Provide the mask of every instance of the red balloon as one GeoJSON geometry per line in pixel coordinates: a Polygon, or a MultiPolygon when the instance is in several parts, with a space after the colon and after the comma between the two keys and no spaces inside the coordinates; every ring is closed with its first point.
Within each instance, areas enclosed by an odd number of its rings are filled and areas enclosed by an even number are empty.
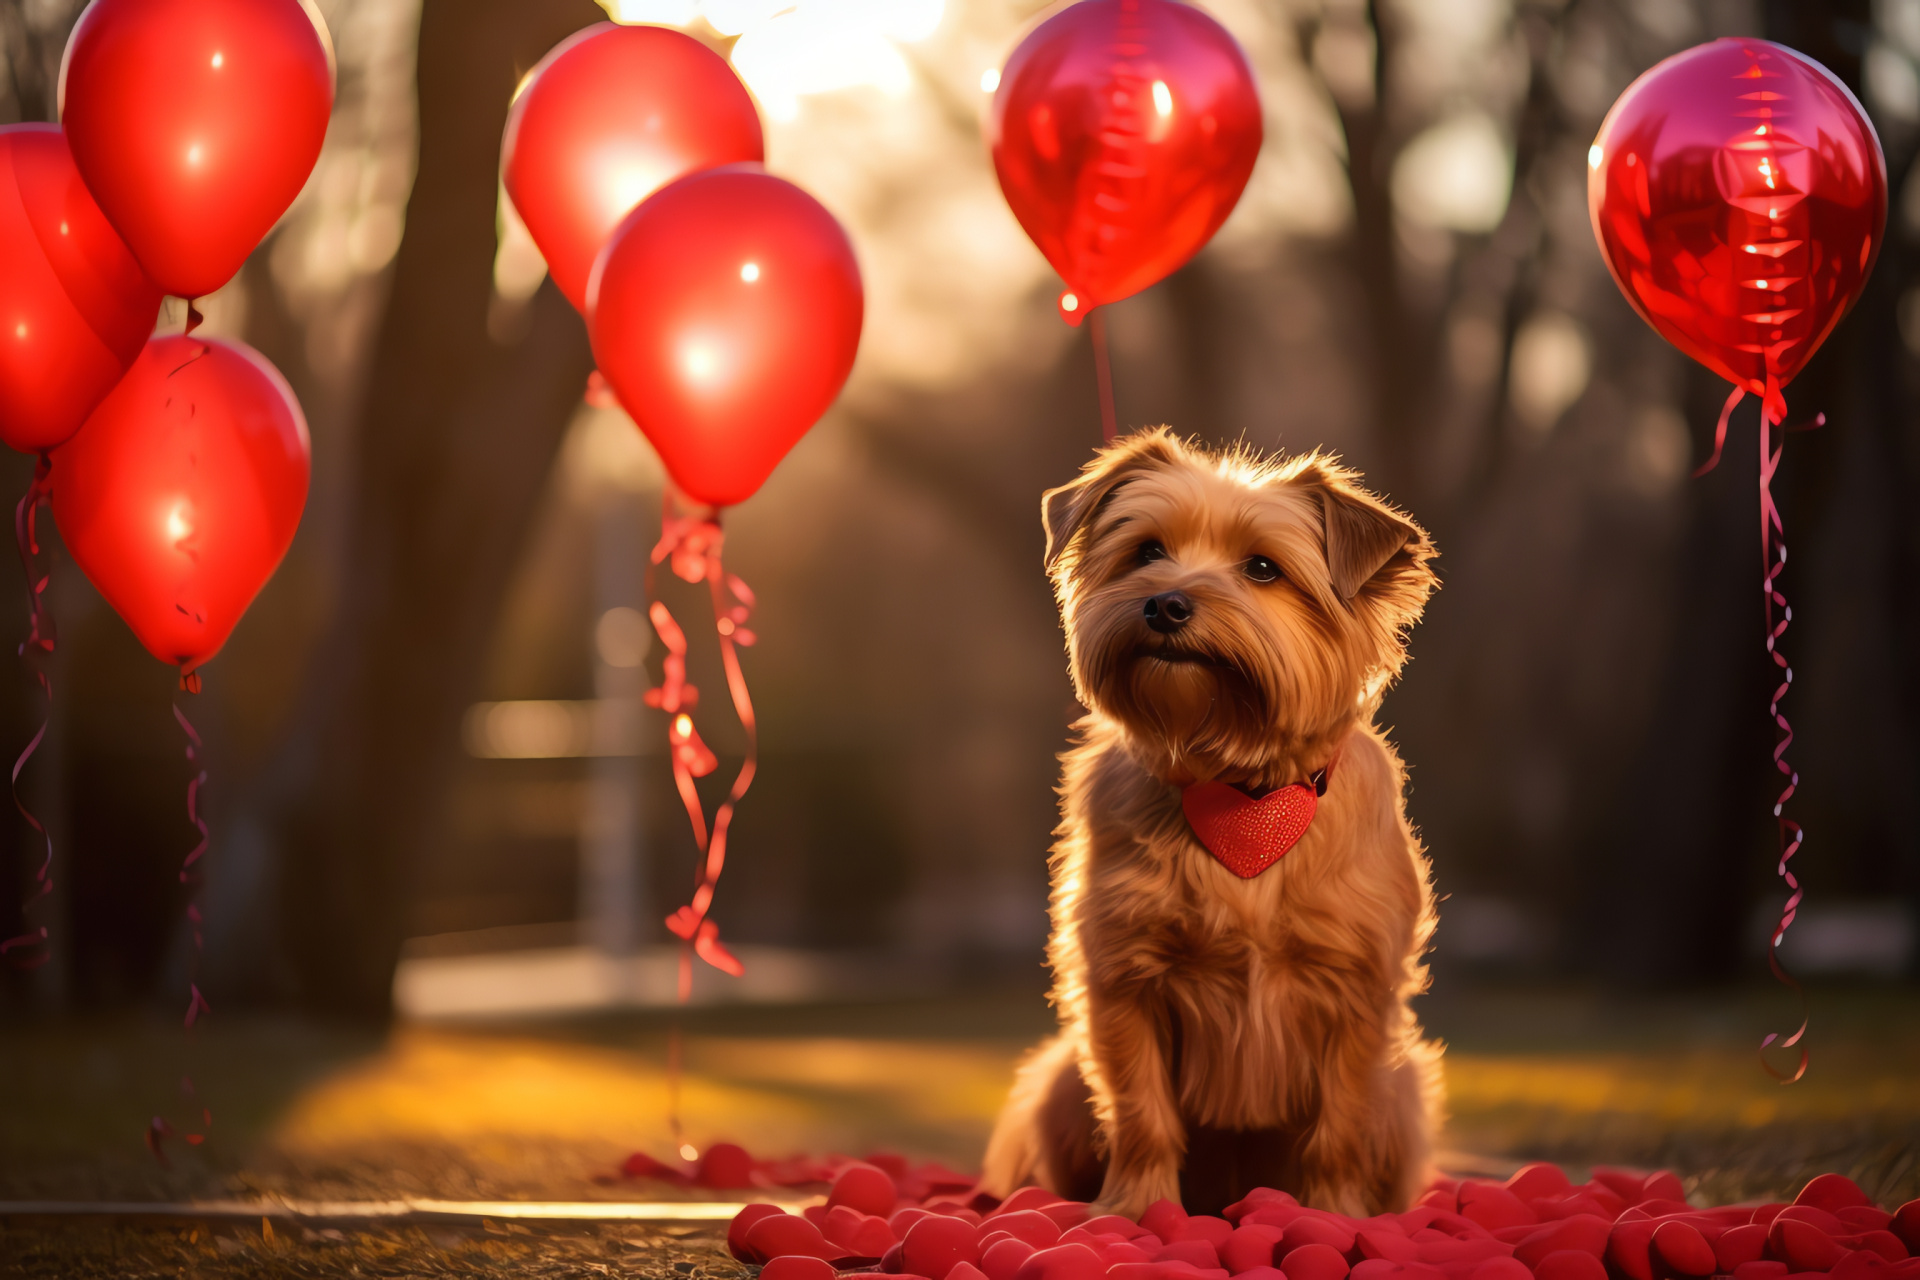
{"type": "Polygon", "coordinates": [[[677,486],[695,500],[717,508],[751,497],[793,445],[835,400],[853,364],[863,323],[863,290],[850,243],[835,218],[799,187],[744,164],[694,174],[662,189],[627,216],[602,251],[589,284],[587,319],[595,359],[623,405],[652,443],[677,486]]]}
{"type": "Polygon", "coordinates": [[[75,160],[91,191],[153,280],[167,293],[190,299],[210,294],[228,281],[299,193],[320,153],[333,100],[333,53],[321,19],[300,0],[92,0],[69,37],[60,85],[61,116],[75,160]]]}
{"type": "Polygon", "coordinates": [[[0,127],[0,439],[19,452],[46,452],[72,435],[136,359],[153,328],[161,297],[93,200],[76,169],[58,125],[26,124],[0,127]]]}
{"type": "Polygon", "coordinates": [[[1887,205],[1886,170],[1878,141],[1856,99],[1832,73],[1794,50],[1758,38],[1726,38],[1691,48],[1656,65],[1628,87],[1607,116],[1589,154],[1589,208],[1595,231],[1616,283],[1645,320],[1680,350],[1744,390],[1767,397],[1771,405],[1859,297],[1879,249],[1887,205]]]}
{"type": "Polygon", "coordinates": [[[762,161],[764,144],[760,120],[750,96],[726,61],[692,37],[667,27],[602,23],[575,33],[542,58],[513,103],[502,140],[502,173],[507,193],[542,253],[555,282],[576,309],[585,314],[589,277],[596,255],[625,215],[658,188],[689,173],[730,163],[762,161]]]}
{"type": "Polygon", "coordinates": [[[1136,294],[1173,272],[1205,245],[1232,211],[1252,171],[1263,137],[1260,102],[1245,55],[1231,35],[1203,11],[1176,0],[1081,0],[1051,17],[1025,38],[1008,61],[992,106],[988,137],[1002,191],[1018,221],[1070,288],[1061,302],[1062,316],[1075,325],[1089,308],[1136,294]]]}
{"type": "Polygon", "coordinates": [[[65,544],[82,571],[157,658],[191,671],[213,657],[288,550],[305,504],[310,472],[309,439],[300,406],[282,376],[262,355],[243,344],[178,335],[152,338],[133,367],[74,437],[52,455],[53,509],[65,544]]]}

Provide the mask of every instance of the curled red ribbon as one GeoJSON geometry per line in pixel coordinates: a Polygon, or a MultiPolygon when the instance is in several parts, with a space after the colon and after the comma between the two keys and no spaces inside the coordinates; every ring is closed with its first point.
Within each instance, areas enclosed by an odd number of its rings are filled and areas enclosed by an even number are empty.
{"type": "Polygon", "coordinates": [[[663,535],[650,556],[648,593],[651,597],[653,568],[664,562],[685,582],[708,584],[728,690],[747,741],[746,753],[725,801],[716,810],[710,832],[693,779],[713,773],[719,762],[701,738],[691,714],[698,703],[698,689],[686,679],[686,637],[663,602],[654,599],[648,613],[666,650],[662,683],[644,695],[645,703],[668,713],[668,745],[675,784],[687,813],[701,857],[691,900],[666,918],[667,928],[683,941],[677,994],[683,1003],[690,997],[693,957],[735,977],[744,974],[744,966],[720,942],[718,925],[709,916],[725,860],[727,837],[734,812],[752,783],[757,766],[757,732],[755,716],[737,651],[756,639],[746,625],[754,605],[753,593],[739,577],[726,571],[722,559],[723,534],[715,511],[689,516],[675,514],[670,496],[663,512],[663,535]]]}
{"type": "MultiPolygon", "coordinates": [[[[55,649],[55,626],[44,595],[50,580],[50,558],[37,539],[37,510],[50,501],[50,456],[44,452],[38,457],[29,487],[17,505],[15,516],[16,539],[28,589],[30,631],[17,650],[22,662],[46,696],[47,709],[38,728],[15,761],[11,773],[12,796],[18,812],[38,836],[44,848],[33,891],[21,905],[23,926],[31,908],[52,893],[53,842],[49,831],[21,799],[18,783],[25,766],[45,739],[50,723],[53,694],[45,663],[55,649]]],[[[22,932],[0,941],[0,954],[22,969],[34,969],[45,963],[50,956],[48,927],[43,924],[24,927],[22,932]]]]}
{"type": "Polygon", "coordinates": [[[1769,1032],[1760,1045],[1760,1061],[1765,1071],[1784,1084],[1800,1080],[1808,1069],[1809,1055],[1803,1041],[1810,1017],[1804,988],[1781,963],[1778,949],[1804,898],[1804,892],[1789,864],[1804,842],[1804,827],[1785,815],[1785,807],[1796,791],[1799,778],[1785,757],[1794,739],[1792,728],[1779,706],[1792,684],[1793,672],[1778,642],[1791,624],[1792,611],[1777,583],[1787,561],[1783,520],[1770,490],[1784,453],[1785,401],[1770,374],[1759,423],[1761,545],[1763,557],[1763,592],[1769,656],[1781,679],[1771,696],[1769,712],[1780,734],[1772,755],[1775,767],[1786,780],[1772,809],[1778,825],[1780,850],[1776,871],[1790,891],[1779,922],[1769,936],[1768,963],[1775,978],[1792,988],[1800,1000],[1802,1016],[1799,1026],[1789,1034],[1769,1032]],[[1790,1076],[1774,1069],[1765,1052],[1777,1042],[1780,1048],[1800,1047],[1798,1064],[1790,1076]],[[1778,424],[1784,429],[1779,447],[1772,444],[1772,426],[1778,424]]]}
{"type": "MultiPolygon", "coordinates": [[[[1804,842],[1804,827],[1785,815],[1785,806],[1797,790],[1799,778],[1785,757],[1795,735],[1779,705],[1792,685],[1793,673],[1779,643],[1792,621],[1792,611],[1777,583],[1787,561],[1783,519],[1770,489],[1782,461],[1786,432],[1824,426],[1824,412],[1802,427],[1785,427],[1787,408],[1781,388],[1770,372],[1762,400],[1759,424],[1759,509],[1767,651],[1781,678],[1770,699],[1769,711],[1779,734],[1773,753],[1774,767],[1787,779],[1771,810],[1778,825],[1780,852],[1776,870],[1790,892],[1779,921],[1768,937],[1768,964],[1774,977],[1795,992],[1801,1007],[1801,1023],[1792,1033],[1769,1032],[1762,1040],[1759,1052],[1761,1067],[1782,1084],[1800,1080],[1808,1069],[1809,1055],[1803,1041],[1809,1026],[1810,1012],[1804,987],[1781,963],[1778,950],[1804,899],[1804,891],[1789,864],[1804,842]],[[1800,1047],[1799,1061],[1791,1076],[1775,1069],[1765,1054],[1777,1044],[1780,1048],[1800,1047]],[[1782,428],[1781,444],[1773,445],[1773,428],[1782,428]]],[[[1708,459],[1694,472],[1695,479],[1714,469],[1721,458],[1731,413],[1746,393],[1736,386],[1728,397],[1718,418],[1713,449],[1708,459]]]]}
{"type": "MultiPolygon", "coordinates": [[[[185,757],[196,770],[186,789],[186,815],[201,839],[185,856],[178,874],[180,883],[189,886],[190,894],[186,912],[193,943],[189,971],[189,1000],[183,1020],[183,1032],[190,1034],[202,1015],[211,1014],[211,1007],[197,985],[198,968],[204,947],[203,918],[198,901],[205,871],[195,868],[210,847],[210,829],[198,809],[198,797],[209,776],[201,760],[202,739],[176,702],[172,710],[186,737],[185,757]]],[[[199,1102],[191,1076],[181,1077],[182,1095],[200,1106],[200,1126],[197,1130],[177,1128],[160,1115],[152,1116],[145,1134],[146,1144],[157,1161],[167,1164],[163,1141],[174,1137],[194,1147],[205,1141],[212,1124],[211,1108],[199,1102]]],[[[198,680],[195,676],[191,692],[198,692],[198,680]]],[[[187,676],[183,673],[182,688],[186,688],[187,676]]]]}

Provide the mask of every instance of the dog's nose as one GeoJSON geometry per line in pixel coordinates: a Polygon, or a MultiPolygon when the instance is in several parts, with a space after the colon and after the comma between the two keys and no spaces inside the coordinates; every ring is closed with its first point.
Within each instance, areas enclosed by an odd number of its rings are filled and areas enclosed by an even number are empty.
{"type": "Polygon", "coordinates": [[[1185,593],[1180,591],[1170,591],[1149,598],[1144,602],[1143,613],[1150,628],[1163,634],[1169,634],[1180,630],[1193,616],[1193,603],[1185,593]]]}

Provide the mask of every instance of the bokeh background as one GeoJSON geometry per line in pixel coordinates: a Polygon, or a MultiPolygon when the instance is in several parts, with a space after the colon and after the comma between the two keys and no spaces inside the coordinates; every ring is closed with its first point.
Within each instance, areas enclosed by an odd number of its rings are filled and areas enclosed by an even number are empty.
{"type": "MultiPolygon", "coordinates": [[[[1778,909],[1749,402],[1719,470],[1691,480],[1724,389],[1657,339],[1619,297],[1596,251],[1586,214],[1586,150],[1613,97],[1658,58],[1715,35],[1760,34],[1808,52],[1853,86],[1882,135],[1893,197],[1888,239],[1865,297],[1790,391],[1797,421],[1825,412],[1827,426],[1791,436],[1779,494],[1787,528],[1798,812],[1811,836],[1795,864],[1810,893],[1786,952],[1803,973],[1895,986],[1920,974],[1920,744],[1917,376],[1920,372],[1919,0],[1211,0],[1257,69],[1266,145],[1239,209],[1190,266],[1109,312],[1119,420],[1281,450],[1334,449],[1434,532],[1444,579],[1383,714],[1412,768],[1410,804],[1446,898],[1434,958],[1437,996],[1519,983],[1592,992],[1703,989],[1763,973],[1762,941],[1778,909]]],[[[210,331],[256,344],[290,377],[313,427],[314,489],[296,544],[187,708],[208,741],[213,836],[199,982],[222,1017],[250,1009],[352,1022],[607,1009],[662,1003],[672,987],[663,916],[691,889],[695,851],[669,787],[657,715],[633,704],[658,667],[638,615],[662,477],[645,443],[619,413],[583,407],[587,339],[498,191],[498,140],[514,85],[559,38],[606,15],[588,0],[319,0],[339,52],[339,96],[324,154],[301,198],[232,284],[204,303],[210,331]]],[[[743,984],[702,975],[701,1000],[809,1001],[1039,986],[1055,762],[1075,710],[1040,558],[1039,492],[1072,476],[1100,437],[1089,336],[1057,320],[1057,282],[1000,200],[981,133],[993,72],[1043,8],[1029,0],[617,0],[622,20],[677,22],[730,57],[764,109],[770,169],[807,187],[849,227],[868,286],[868,325],[848,391],[755,498],[727,515],[729,561],[761,599],[747,668],[762,723],[762,775],[742,808],[716,915],[750,964],[743,984]]],[[[3,981],[11,1025],[181,1006],[191,958],[177,868],[191,843],[173,682],[63,557],[51,593],[61,630],[50,735],[20,784],[56,841],[51,962],[3,981]]],[[[0,119],[49,119],[73,0],[0,2],[0,119]]],[[[0,821],[0,916],[10,932],[40,852],[24,822],[0,821]]],[[[26,678],[0,680],[0,743],[25,744],[43,710],[26,678]]],[[[701,725],[730,778],[743,743],[712,697],[701,725]]],[[[1739,1014],[1739,1030],[1794,1019],[1786,997],[1739,1014]]],[[[717,660],[698,646],[692,678],[718,695],[717,660]]],[[[30,460],[6,459],[0,489],[24,490],[30,460]]],[[[701,602],[671,578],[661,588],[687,619],[701,602]]],[[[24,635],[25,608],[0,613],[0,635],[24,635]]]]}

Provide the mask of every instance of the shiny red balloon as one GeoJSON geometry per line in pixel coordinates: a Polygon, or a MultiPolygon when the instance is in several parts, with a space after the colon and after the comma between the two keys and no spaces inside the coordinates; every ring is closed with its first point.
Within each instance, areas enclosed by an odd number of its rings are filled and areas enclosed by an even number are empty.
{"type": "Polygon", "coordinates": [[[1252,170],[1263,136],[1260,102],[1246,57],[1231,35],[1203,11],[1176,0],[1081,0],[1044,21],[1017,48],[1004,68],[989,120],[989,141],[1002,191],[1020,224],[1069,286],[1061,315],[1075,325],[1089,308],[1137,294],[1179,268],[1211,238],[1236,205],[1252,170]]]}
{"type": "Polygon", "coordinates": [[[44,453],[72,435],[138,356],[152,330],[161,298],[100,210],[80,178],[58,125],[23,124],[0,127],[0,441],[21,452],[44,453]]]}
{"type": "Polygon", "coordinates": [[[762,161],[764,144],[760,120],[750,96],[726,61],[695,39],[668,27],[603,23],[582,30],[559,44],[538,64],[512,105],[501,146],[504,186],[562,292],[584,315],[589,277],[596,255],[625,215],[658,188],[688,173],[729,163],[762,161]]]}
{"type": "Polygon", "coordinates": [[[263,356],[242,344],[178,335],[152,338],[128,374],[71,440],[53,454],[53,508],[65,545],[84,573],[156,657],[190,671],[213,657],[289,548],[304,507],[310,474],[309,439],[302,411],[283,377],[263,356]]]}
{"type": "Polygon", "coordinates": [[[153,280],[167,293],[190,299],[210,294],[228,281],[299,193],[319,156],[333,100],[333,51],[320,18],[301,0],[92,0],[69,37],[60,86],[61,116],[76,163],[98,202],[153,280]]]}
{"type": "Polygon", "coordinates": [[[750,497],[795,443],[833,403],[853,364],[863,323],[863,289],[850,243],[836,219],[799,187],[744,164],[695,174],[664,188],[635,209],[619,226],[598,259],[589,288],[588,327],[595,359],[619,400],[653,444],[677,487],[694,500],[718,508],[750,497]]]}
{"type": "Polygon", "coordinates": [[[1851,92],[1819,64],[1784,46],[1753,38],[1726,38],[1689,49],[1656,65],[1628,87],[1607,116],[1590,151],[1589,206],[1596,235],[1616,282],[1645,320],[1680,350],[1742,389],[1775,401],[1860,295],[1880,246],[1887,204],[1885,163],[1875,134],[1851,92]]]}

